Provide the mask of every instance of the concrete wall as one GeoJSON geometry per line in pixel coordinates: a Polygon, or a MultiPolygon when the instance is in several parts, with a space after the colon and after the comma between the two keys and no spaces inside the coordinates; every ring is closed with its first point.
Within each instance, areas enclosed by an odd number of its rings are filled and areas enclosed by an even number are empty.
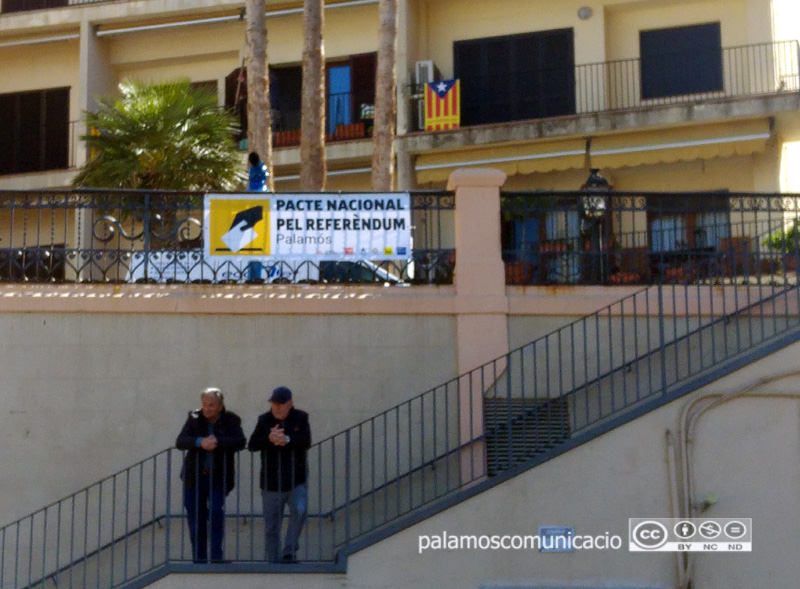
{"type": "MultiPolygon", "coordinates": [[[[753,518],[753,552],[737,554],[697,554],[693,560],[694,589],[745,588],[782,588],[795,586],[800,564],[792,555],[800,514],[796,489],[800,479],[800,467],[793,454],[800,441],[800,397],[796,385],[798,374],[790,369],[800,349],[796,344],[549,462],[351,556],[346,575],[281,575],[280,586],[303,588],[351,587],[360,589],[406,587],[480,588],[485,587],[608,587],[669,588],[678,586],[676,559],[672,553],[629,553],[628,548],[628,517],[675,517],[670,495],[670,474],[676,467],[667,463],[667,430],[676,436],[686,427],[680,413],[691,404],[749,390],[748,396],[733,399],[701,415],[697,423],[690,460],[695,491],[690,501],[700,503],[705,492],[717,492],[720,501],[703,514],[709,517],[753,518]],[[519,550],[419,551],[419,536],[448,534],[487,535],[533,535],[543,525],[571,526],[577,535],[619,535],[624,543],[619,550],[587,550],[561,554],[519,550]]],[[[265,576],[172,575],[152,586],[171,589],[228,586],[244,589],[264,587],[265,576]]]]}
{"type": "Polygon", "coordinates": [[[386,288],[379,286],[347,287],[298,285],[241,286],[51,285],[3,285],[0,297],[0,356],[0,414],[8,417],[11,426],[0,434],[0,460],[10,468],[0,482],[0,508],[4,524],[173,444],[187,412],[199,405],[199,392],[207,386],[219,386],[228,394],[227,407],[243,416],[245,429],[252,430],[258,415],[267,410],[268,391],[283,384],[297,391],[297,404],[311,413],[315,440],[322,440],[508,351],[504,279],[496,217],[486,217],[483,208],[492,202],[499,214],[499,187],[506,177],[500,172],[486,171],[463,175],[453,188],[470,187],[460,199],[460,224],[456,245],[463,277],[455,287],[386,288]],[[489,301],[482,277],[492,277],[489,301]],[[472,257],[464,244],[474,240],[472,257]]]}
{"type": "Polygon", "coordinates": [[[314,437],[318,441],[441,383],[455,375],[455,322],[449,317],[295,315],[269,312],[258,315],[202,314],[39,313],[0,313],[0,357],[4,376],[0,385],[0,413],[7,419],[0,456],[6,467],[0,486],[3,524],[173,444],[187,411],[199,406],[199,392],[206,386],[219,386],[225,391],[228,408],[240,414],[249,436],[259,414],[268,409],[268,392],[282,384],[295,390],[298,405],[311,413],[314,437]]]}
{"type": "Polygon", "coordinates": [[[78,90],[80,85],[79,72],[79,40],[66,41],[29,46],[0,47],[0,93],[20,92],[40,89],[70,87],[70,122],[80,118],[81,110],[79,103],[78,90]]]}

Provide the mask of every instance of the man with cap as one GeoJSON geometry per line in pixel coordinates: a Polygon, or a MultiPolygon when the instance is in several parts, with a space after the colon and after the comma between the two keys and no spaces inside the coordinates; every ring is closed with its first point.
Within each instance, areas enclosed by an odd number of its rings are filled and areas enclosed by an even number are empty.
{"type": "Polygon", "coordinates": [[[262,490],[263,511],[265,522],[265,537],[266,559],[273,562],[296,562],[300,534],[306,519],[308,503],[307,472],[307,451],[311,444],[310,426],[307,413],[293,407],[292,390],[282,386],[274,389],[270,398],[271,409],[260,416],[248,445],[249,450],[261,452],[260,486],[262,490]],[[280,550],[280,534],[284,506],[288,503],[290,512],[289,522],[282,554],[280,550]]]}

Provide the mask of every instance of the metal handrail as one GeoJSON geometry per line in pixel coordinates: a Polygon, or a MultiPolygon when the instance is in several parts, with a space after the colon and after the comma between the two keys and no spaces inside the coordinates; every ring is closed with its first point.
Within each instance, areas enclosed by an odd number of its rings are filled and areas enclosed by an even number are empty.
{"type": "Polygon", "coordinates": [[[202,192],[95,189],[76,189],[60,191],[0,191],[0,212],[4,224],[0,229],[0,282],[167,283],[220,284],[314,283],[452,284],[455,261],[452,234],[447,218],[453,214],[455,195],[446,191],[410,191],[413,247],[403,259],[391,261],[356,258],[335,262],[295,259],[270,262],[259,260],[220,261],[206,258],[202,248],[202,192]]]}
{"type": "MultiPolygon", "coordinates": [[[[310,451],[312,532],[305,534],[302,560],[333,563],[354,542],[398,525],[405,518],[466,491],[481,481],[544,455],[540,446],[569,447],[571,437],[584,439],[612,419],[619,420],[650,399],[665,398],[671,388],[798,326],[797,287],[775,288],[753,299],[733,291],[734,309],[700,309],[687,330],[678,329],[688,318],[665,314],[664,307],[635,310],[637,303],[684,296],[683,303],[700,298],[688,292],[711,286],[654,286],[642,289],[458,377],[315,444],[310,451]],[[586,342],[586,326],[615,322],[642,330],[642,323],[656,322],[645,346],[634,346],[632,357],[591,358],[598,363],[597,373],[563,383],[550,382],[545,391],[537,390],[537,379],[557,379],[570,370],[556,371],[554,360],[560,365],[586,358],[586,350],[574,350],[574,341],[586,342]],[[512,447],[511,430],[524,437],[534,411],[510,412],[508,402],[515,398],[543,403],[563,400],[568,408],[567,437],[556,436],[523,454],[512,447]],[[667,374],[665,379],[630,400],[600,385],[623,376],[630,379],[645,372],[667,374]],[[697,356],[705,361],[686,371],[673,364],[690,342],[700,337],[713,343],[697,356]],[[447,436],[447,427],[456,429],[480,413],[501,426],[447,436]],[[743,321],[759,321],[761,329],[749,330],[749,336],[732,347],[725,334],[743,321]],[[583,397],[587,404],[612,405],[592,415],[581,415],[583,397]],[[535,370],[537,346],[548,356],[546,363],[535,370]],[[375,477],[382,461],[389,464],[388,477],[375,477]],[[452,405],[442,405],[447,390],[454,392],[452,405]],[[389,452],[380,450],[395,433],[389,452]],[[774,311],[777,302],[787,306],[781,314],[774,311]],[[405,425],[395,430],[402,417],[405,425]]],[[[188,541],[177,483],[169,483],[178,471],[171,465],[181,454],[166,449],[33,514],[0,528],[0,579],[5,587],[32,587],[46,579],[70,576],[70,584],[116,587],[170,562],[188,562],[188,541]],[[153,469],[152,517],[144,521],[141,500],[131,499],[131,476],[153,469]],[[85,537],[65,539],[64,527],[74,527],[75,515],[85,517],[85,537]],[[137,525],[114,532],[114,514],[128,526],[130,510],[139,507],[137,525]],[[38,554],[32,545],[38,538],[56,545],[38,554]],[[82,501],[97,508],[92,517],[74,506],[82,501]],[[48,512],[59,527],[56,537],[47,531],[48,512]],[[111,531],[101,523],[111,510],[111,531]],[[150,550],[154,557],[142,560],[142,549],[150,550]]],[[[259,509],[253,509],[255,457],[239,456],[237,488],[228,500],[229,532],[235,537],[227,544],[236,563],[259,562],[259,509]]],[[[624,330],[597,334],[596,349],[605,345],[605,336],[621,335],[615,345],[625,350],[624,330]]]]}

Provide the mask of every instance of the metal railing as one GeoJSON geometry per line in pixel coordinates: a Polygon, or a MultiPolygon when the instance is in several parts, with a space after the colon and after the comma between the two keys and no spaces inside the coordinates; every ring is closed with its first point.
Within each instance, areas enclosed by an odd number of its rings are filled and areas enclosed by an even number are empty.
{"type": "Polygon", "coordinates": [[[371,283],[391,284],[452,283],[455,260],[453,236],[454,195],[446,192],[415,192],[411,194],[412,250],[408,259],[397,261],[358,261],[324,262],[289,260],[269,264],[260,262],[220,263],[205,259],[202,250],[202,193],[87,190],[73,190],[61,192],[0,191],[0,282],[124,282],[220,284],[233,283],[371,283]]]}
{"type": "Polygon", "coordinates": [[[800,195],[786,194],[706,193],[592,193],[576,191],[553,193],[505,192],[501,201],[503,224],[503,251],[507,284],[545,285],[552,284],[693,284],[707,282],[718,284],[796,284],[798,225],[800,221],[800,195]]]}
{"type": "MultiPolygon", "coordinates": [[[[709,284],[647,287],[505,355],[313,445],[308,452],[308,520],[300,538],[297,571],[344,569],[347,554],[457,501],[596,436],[736,368],[772,347],[800,338],[798,286],[713,286],[709,284]]],[[[245,451],[236,455],[236,484],[226,501],[224,557],[228,562],[214,565],[193,564],[180,475],[182,452],[166,450],[0,529],[0,586],[11,589],[56,585],[60,587],[121,587],[169,565],[181,564],[184,571],[220,570],[280,570],[265,564],[264,525],[261,515],[258,456],[245,451]]]]}
{"type": "Polygon", "coordinates": [[[576,113],[587,113],[642,108],[663,105],[784,93],[800,91],[800,45],[794,40],[722,48],[722,87],[705,92],[642,98],[642,59],[627,59],[576,66],[576,113]]]}
{"type": "MultiPolygon", "coordinates": [[[[371,137],[374,112],[374,98],[370,103],[356,102],[358,95],[352,92],[344,93],[326,93],[326,141],[331,142],[345,140],[362,139],[371,137]]],[[[275,147],[300,145],[301,111],[298,104],[291,106],[280,105],[282,107],[273,110],[273,143],[275,147]]]]}
{"type": "MultiPolygon", "coordinates": [[[[462,126],[496,122],[527,120],[569,115],[598,113],[650,108],[655,106],[800,92],[800,44],[795,40],[721,48],[721,87],[702,92],[681,92],[664,96],[642,97],[642,59],[634,58],[578,65],[571,71],[544,72],[539,71],[500,73],[481,79],[462,77],[462,126]],[[508,96],[526,97],[525,106],[506,99],[501,108],[493,104],[492,93],[508,96]],[[467,94],[471,86],[481,89],[482,96],[470,98],[467,94]],[[553,78],[562,82],[557,86],[551,84],[553,78]],[[525,87],[525,91],[513,91],[518,87],[525,87]],[[532,94],[539,100],[530,100],[532,94]]],[[[424,100],[423,87],[412,84],[409,88],[414,113],[423,112],[418,105],[424,100]]],[[[418,120],[415,130],[420,131],[425,127],[418,120]]]]}

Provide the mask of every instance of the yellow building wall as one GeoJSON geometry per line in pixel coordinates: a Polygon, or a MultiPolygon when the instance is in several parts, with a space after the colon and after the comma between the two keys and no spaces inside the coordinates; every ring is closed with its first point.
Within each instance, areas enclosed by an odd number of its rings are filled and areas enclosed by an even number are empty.
{"type": "Polygon", "coordinates": [[[569,0],[556,3],[545,0],[444,0],[433,2],[420,0],[413,11],[418,27],[415,49],[409,52],[418,59],[432,59],[445,78],[453,75],[453,41],[566,28],[573,28],[575,36],[575,60],[578,65],[639,56],[639,30],[686,25],[720,21],[722,25],[722,40],[724,47],[769,41],[770,13],[768,0],[667,0],[639,1],[621,0],[592,5],[593,15],[585,20],[578,19],[577,12],[586,2],[569,0]]]}
{"type": "MultiPolygon", "coordinates": [[[[639,32],[645,30],[717,22],[721,22],[722,47],[748,44],[768,39],[755,40],[748,38],[748,20],[745,0],[707,0],[678,2],[672,1],[646,2],[621,2],[606,6],[607,53],[606,60],[626,59],[639,57],[639,32]]],[[[764,8],[764,19],[768,21],[770,12],[764,8]]]]}
{"type": "Polygon", "coordinates": [[[78,102],[79,68],[79,40],[61,42],[0,48],[0,78],[2,85],[1,93],[8,93],[51,88],[70,87],[70,121],[77,120],[81,115],[78,102]]]}
{"type": "MultiPolygon", "coordinates": [[[[353,174],[327,176],[325,190],[332,192],[367,192],[371,191],[371,173],[357,173],[353,174]]],[[[282,192],[301,191],[300,186],[299,179],[281,180],[281,175],[276,175],[276,191],[282,192]]]]}
{"type": "Polygon", "coordinates": [[[597,13],[587,21],[581,21],[577,16],[577,11],[585,2],[569,0],[555,3],[544,0],[444,0],[425,4],[418,13],[427,18],[418,39],[418,59],[432,59],[445,79],[453,74],[453,42],[455,41],[565,28],[575,28],[576,63],[601,61],[596,53],[596,41],[603,32],[597,30],[597,25],[601,20],[597,13]]]}
{"type": "MultiPolygon", "coordinates": [[[[116,70],[120,79],[131,77],[156,81],[179,77],[187,77],[194,81],[219,80],[241,65],[242,58],[246,55],[245,23],[238,21],[217,24],[179,27],[108,36],[110,62],[116,70]]],[[[368,5],[327,11],[325,18],[325,48],[328,60],[377,50],[378,15],[376,6],[368,5]]],[[[271,65],[296,64],[301,63],[304,37],[302,14],[267,18],[268,56],[271,65]]]]}
{"type": "MultiPolygon", "coordinates": [[[[179,78],[189,78],[192,82],[217,81],[220,101],[224,101],[225,77],[241,66],[247,52],[244,22],[234,21],[218,24],[189,26],[106,36],[110,61],[117,83],[127,78],[149,81],[164,81],[179,78]],[[169,43],[163,42],[168,35],[169,43]]],[[[329,60],[356,54],[377,51],[378,7],[369,5],[345,9],[330,10],[326,14],[325,32],[326,38],[326,56],[329,60]],[[374,26],[364,25],[373,22],[374,26]]],[[[267,18],[268,56],[271,65],[300,64],[302,56],[304,34],[301,14],[267,18]]]]}

